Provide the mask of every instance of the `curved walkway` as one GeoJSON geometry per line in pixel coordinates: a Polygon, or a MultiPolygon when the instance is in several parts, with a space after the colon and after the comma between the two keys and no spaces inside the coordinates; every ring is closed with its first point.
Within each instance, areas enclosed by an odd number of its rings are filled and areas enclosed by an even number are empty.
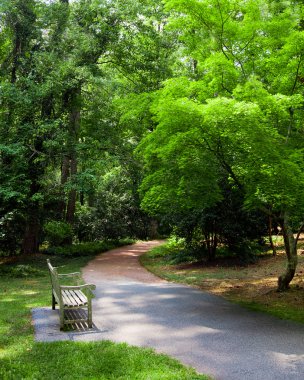
{"type": "Polygon", "coordinates": [[[220,298],[186,286],[169,283],[156,277],[142,268],[138,262],[138,256],[161,242],[154,241],[141,243],[112,250],[97,257],[84,268],[83,273],[85,280],[96,284],[96,295],[93,306],[93,318],[97,333],[69,335],[68,339],[79,340],[109,339],[118,342],[125,342],[135,345],[155,348],[159,352],[166,353],[195,368],[200,372],[212,375],[216,380],[304,380],[304,326],[274,318],[266,315],[245,310],[220,298]]]}

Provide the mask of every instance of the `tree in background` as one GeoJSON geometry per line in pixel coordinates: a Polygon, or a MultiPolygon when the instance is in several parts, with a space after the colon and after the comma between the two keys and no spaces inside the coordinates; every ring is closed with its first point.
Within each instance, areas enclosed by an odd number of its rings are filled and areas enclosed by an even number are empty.
{"type": "MultiPolygon", "coordinates": [[[[113,104],[114,100],[128,93],[154,89],[167,75],[165,60],[169,50],[160,37],[161,27],[158,21],[162,14],[162,7],[154,2],[114,1],[94,1],[84,0],[71,2],[64,0],[48,2],[35,0],[24,3],[18,0],[1,2],[1,21],[0,58],[1,72],[1,188],[0,201],[2,230],[1,241],[3,250],[17,251],[21,244],[23,253],[36,252],[43,236],[42,224],[53,220],[74,224],[74,216],[78,206],[86,204],[95,207],[98,202],[100,178],[121,165],[126,166],[124,173],[133,172],[131,154],[134,144],[128,128],[122,129],[117,111],[113,104]]],[[[132,197],[139,208],[138,197],[133,184],[132,197]]],[[[133,174],[132,181],[138,181],[133,174]]],[[[130,186],[126,185],[126,193],[130,186]]]]}
{"type": "Polygon", "coordinates": [[[3,227],[1,240],[9,250],[15,250],[22,239],[22,248],[24,252],[37,250],[38,245],[39,215],[38,211],[41,200],[40,193],[41,187],[40,174],[45,164],[45,155],[42,148],[44,135],[49,126],[43,122],[45,109],[40,99],[43,93],[34,55],[40,49],[42,38],[42,33],[38,26],[38,16],[35,6],[35,1],[24,2],[16,0],[11,2],[2,2],[1,7],[1,116],[0,124],[1,132],[1,198],[0,202],[1,212],[1,220],[3,227]],[[10,243],[10,232],[14,233],[14,244],[10,243]],[[10,231],[14,224],[14,230],[10,231]]]}

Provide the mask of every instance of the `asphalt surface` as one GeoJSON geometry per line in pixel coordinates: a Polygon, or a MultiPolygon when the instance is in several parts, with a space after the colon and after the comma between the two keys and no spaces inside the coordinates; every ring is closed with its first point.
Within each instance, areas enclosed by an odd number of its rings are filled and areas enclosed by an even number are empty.
{"type": "Polygon", "coordinates": [[[159,242],[139,244],[112,251],[98,257],[83,270],[85,281],[96,284],[96,297],[93,304],[93,312],[94,328],[89,331],[85,328],[72,332],[60,332],[57,312],[47,308],[33,310],[33,320],[35,325],[36,339],[40,341],[68,340],[81,341],[90,341],[108,339],[118,342],[126,342],[133,345],[155,348],[157,352],[166,353],[193,367],[199,372],[208,374],[219,380],[304,380],[304,326],[262,314],[249,311],[228,302],[219,297],[185,286],[165,282],[149,273],[138,264],[138,255],[159,242]]]}

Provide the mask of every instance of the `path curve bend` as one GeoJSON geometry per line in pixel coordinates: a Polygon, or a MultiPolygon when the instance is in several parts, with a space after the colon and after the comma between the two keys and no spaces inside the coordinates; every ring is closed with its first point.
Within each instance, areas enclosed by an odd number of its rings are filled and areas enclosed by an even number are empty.
{"type": "MultiPolygon", "coordinates": [[[[219,297],[182,285],[170,283],[160,279],[147,271],[139,264],[138,257],[151,248],[158,245],[161,241],[142,242],[112,250],[97,257],[84,268],[83,273],[86,282],[96,283],[96,295],[93,306],[93,318],[95,324],[102,333],[102,338],[156,349],[156,351],[166,353],[195,368],[199,372],[208,374],[219,380],[304,380],[304,326],[266,315],[246,310],[219,297]]],[[[94,340],[94,333],[90,339],[94,340]]]]}

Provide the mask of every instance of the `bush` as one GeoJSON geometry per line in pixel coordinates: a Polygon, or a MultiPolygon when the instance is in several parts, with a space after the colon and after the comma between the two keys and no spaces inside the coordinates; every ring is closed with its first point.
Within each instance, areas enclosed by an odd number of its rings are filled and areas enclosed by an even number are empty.
{"type": "Polygon", "coordinates": [[[67,242],[72,240],[73,234],[73,230],[71,225],[65,222],[59,221],[48,221],[44,226],[44,230],[46,237],[47,240],[51,246],[58,246],[62,244],[66,244],[67,242]]]}
{"type": "Polygon", "coordinates": [[[127,239],[120,240],[113,240],[103,241],[89,242],[60,247],[60,246],[55,247],[51,247],[44,250],[43,253],[53,255],[69,256],[73,257],[86,256],[92,256],[115,248],[123,245],[132,244],[135,240],[127,239]]]}
{"type": "Polygon", "coordinates": [[[19,252],[22,238],[24,231],[25,220],[23,216],[20,212],[16,210],[9,212],[5,213],[4,211],[0,209],[0,256],[4,256],[11,255],[15,254],[19,252]]]}
{"type": "Polygon", "coordinates": [[[92,206],[84,205],[78,205],[75,216],[74,232],[80,242],[109,239],[119,239],[127,237],[132,238],[147,239],[152,232],[151,225],[154,221],[140,209],[140,201],[138,196],[136,183],[141,179],[138,178],[137,168],[134,168],[135,172],[129,173],[127,168],[123,166],[119,166],[113,168],[104,175],[99,178],[98,186],[94,194],[94,200],[90,202],[92,206]]]}
{"type": "Polygon", "coordinates": [[[22,278],[31,276],[31,277],[44,275],[43,274],[43,272],[29,265],[27,265],[19,264],[15,266],[11,265],[3,266],[0,269],[0,274],[12,277],[22,278]]]}
{"type": "Polygon", "coordinates": [[[242,241],[239,245],[234,247],[234,251],[239,260],[240,265],[244,265],[244,266],[255,263],[257,260],[257,255],[260,251],[260,247],[257,243],[250,241],[246,240],[248,241],[242,241]]]}
{"type": "Polygon", "coordinates": [[[176,265],[184,263],[190,263],[198,260],[191,254],[191,252],[185,249],[186,250],[182,250],[169,255],[168,255],[167,259],[169,264],[172,265],[176,265]]]}

